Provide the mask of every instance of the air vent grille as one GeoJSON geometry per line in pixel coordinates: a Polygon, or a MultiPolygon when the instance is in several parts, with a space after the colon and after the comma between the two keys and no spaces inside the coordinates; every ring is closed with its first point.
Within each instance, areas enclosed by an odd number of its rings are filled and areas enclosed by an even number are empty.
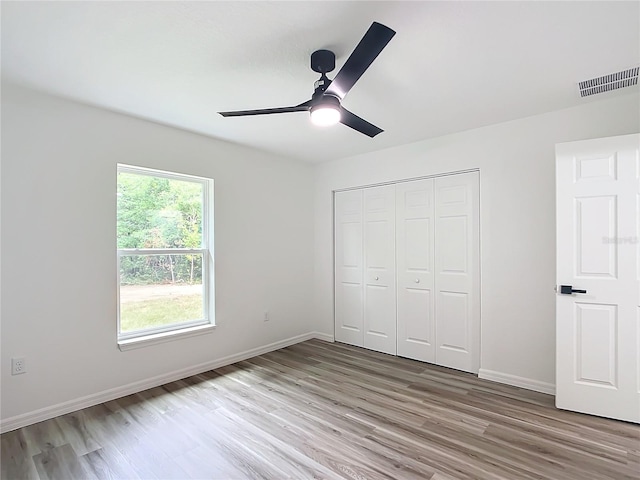
{"type": "Polygon", "coordinates": [[[640,67],[636,67],[584,81],[578,83],[579,86],[580,96],[584,97],[602,93],[639,84],[638,83],[638,78],[640,67]]]}

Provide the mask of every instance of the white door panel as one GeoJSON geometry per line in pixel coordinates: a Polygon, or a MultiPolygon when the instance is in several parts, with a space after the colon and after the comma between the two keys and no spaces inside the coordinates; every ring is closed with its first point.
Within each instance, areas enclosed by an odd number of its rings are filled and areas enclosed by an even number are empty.
{"type": "Polygon", "coordinates": [[[395,185],[389,185],[364,189],[364,272],[365,278],[364,301],[364,346],[373,350],[396,355],[396,294],[395,271],[395,185]]]}
{"type": "Polygon", "coordinates": [[[358,346],[363,346],[363,297],[363,217],[362,213],[363,203],[363,191],[356,191],[336,192],[334,199],[335,205],[335,340],[358,346]]]}
{"type": "Polygon", "coordinates": [[[434,183],[435,197],[435,280],[436,364],[474,373],[479,371],[479,345],[480,329],[479,292],[479,180],[477,172],[467,173],[436,178],[434,183]]]}
{"type": "Polygon", "coordinates": [[[397,288],[397,324],[398,340],[397,345],[398,355],[435,364],[434,278],[434,179],[426,179],[398,184],[396,188],[397,288]]]}
{"type": "Polygon", "coordinates": [[[468,294],[461,292],[454,292],[439,290],[439,295],[437,300],[438,308],[438,316],[444,320],[438,322],[437,328],[439,353],[438,358],[443,355],[441,351],[457,352],[465,355],[469,354],[471,350],[470,341],[470,318],[468,300],[468,294]]]}
{"type": "Polygon", "coordinates": [[[618,387],[618,373],[616,335],[618,319],[617,306],[600,304],[575,302],[574,307],[575,329],[574,334],[577,346],[576,352],[576,381],[585,384],[592,384],[598,386],[618,387]]]}
{"type": "Polygon", "coordinates": [[[602,242],[606,238],[612,238],[616,237],[617,221],[617,195],[605,195],[575,197],[575,204],[576,236],[575,243],[576,253],[576,275],[581,277],[604,278],[616,279],[617,275],[616,246],[612,243],[602,242]]]}
{"type": "Polygon", "coordinates": [[[557,164],[557,285],[569,285],[587,293],[558,294],[556,305],[556,405],[560,408],[640,423],[640,333],[638,312],[639,302],[639,198],[640,135],[617,137],[564,144],[556,146],[557,164]]]}

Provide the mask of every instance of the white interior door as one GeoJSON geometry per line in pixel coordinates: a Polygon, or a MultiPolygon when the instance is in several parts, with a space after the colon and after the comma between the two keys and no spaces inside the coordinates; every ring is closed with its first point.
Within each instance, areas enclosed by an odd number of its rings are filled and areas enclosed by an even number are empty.
{"type": "Polygon", "coordinates": [[[396,224],[397,298],[397,355],[435,364],[434,278],[434,178],[396,184],[396,224]]]}
{"type": "Polygon", "coordinates": [[[335,193],[335,247],[334,251],[335,257],[335,340],[358,346],[363,346],[364,333],[363,314],[363,190],[354,190],[335,193]]]}
{"type": "Polygon", "coordinates": [[[364,347],[389,354],[396,354],[396,293],[395,270],[395,185],[376,187],[364,189],[364,285],[364,347]]]}
{"type": "Polygon", "coordinates": [[[639,268],[640,134],[563,144],[556,146],[557,166],[557,273],[558,293],[556,305],[557,350],[556,357],[556,406],[560,408],[640,423],[640,311],[639,268]],[[562,294],[560,285],[565,285],[565,290],[580,290],[586,292],[562,294]]]}
{"type": "Polygon", "coordinates": [[[479,366],[480,324],[479,273],[479,178],[478,171],[435,178],[435,272],[436,364],[478,374],[479,366]]]}

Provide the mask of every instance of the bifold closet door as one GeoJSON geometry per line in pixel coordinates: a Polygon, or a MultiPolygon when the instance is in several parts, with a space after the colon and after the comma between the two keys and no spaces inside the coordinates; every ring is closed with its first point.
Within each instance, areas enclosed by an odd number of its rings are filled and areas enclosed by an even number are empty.
{"type": "Polygon", "coordinates": [[[479,176],[474,172],[335,193],[335,337],[337,341],[475,373],[479,370],[480,325],[479,296],[479,176]]]}
{"type": "Polygon", "coordinates": [[[435,178],[435,307],[436,329],[436,364],[475,373],[479,370],[480,323],[479,276],[479,176],[478,171],[435,178]]]}
{"type": "Polygon", "coordinates": [[[335,247],[335,340],[357,346],[363,346],[363,314],[364,310],[363,285],[363,191],[359,190],[335,192],[335,247]]]}
{"type": "Polygon", "coordinates": [[[395,270],[395,185],[389,185],[364,189],[364,326],[364,347],[389,354],[396,354],[396,293],[395,270]]]}
{"type": "Polygon", "coordinates": [[[396,186],[397,308],[397,355],[431,363],[436,363],[434,301],[434,178],[401,183],[396,186]]]}

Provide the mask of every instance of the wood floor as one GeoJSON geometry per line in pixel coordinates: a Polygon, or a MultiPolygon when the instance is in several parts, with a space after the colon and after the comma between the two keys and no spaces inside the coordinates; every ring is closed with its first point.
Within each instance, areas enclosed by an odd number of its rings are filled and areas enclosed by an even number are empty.
{"type": "Polygon", "coordinates": [[[640,479],[640,427],[632,424],[555,410],[551,396],[480,380],[475,376],[353,347],[313,340],[219,369],[1,435],[1,479],[89,479],[96,478],[145,479],[384,479],[542,479],[567,480],[640,479]]]}

